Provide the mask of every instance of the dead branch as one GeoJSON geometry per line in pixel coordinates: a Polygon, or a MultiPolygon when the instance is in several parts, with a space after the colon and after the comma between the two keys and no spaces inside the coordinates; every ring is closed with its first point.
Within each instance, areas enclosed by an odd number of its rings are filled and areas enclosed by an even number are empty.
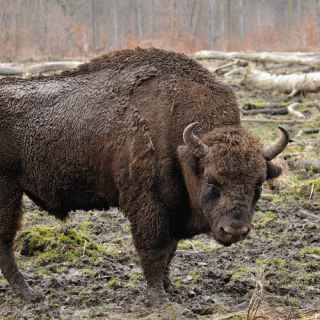
{"type": "Polygon", "coordinates": [[[241,113],[244,115],[255,115],[259,114],[276,115],[286,115],[288,114],[288,110],[287,107],[271,107],[267,108],[260,108],[254,109],[249,110],[241,109],[241,113]]]}
{"type": "Polygon", "coordinates": [[[229,78],[234,75],[236,74],[243,75],[243,69],[245,68],[238,67],[240,68],[235,68],[231,70],[224,75],[225,78],[229,78]]]}
{"type": "Polygon", "coordinates": [[[320,128],[306,128],[299,130],[299,131],[296,135],[296,137],[300,137],[304,134],[307,135],[316,134],[320,133],[320,128]]]}
{"type": "Polygon", "coordinates": [[[311,122],[311,120],[304,120],[306,121],[300,120],[296,120],[278,119],[263,119],[245,118],[241,118],[242,123],[243,122],[247,122],[264,123],[271,123],[282,124],[280,123],[287,124],[301,124],[311,122]]]}
{"type": "Polygon", "coordinates": [[[310,212],[304,209],[301,209],[297,211],[297,214],[303,216],[317,221],[320,222],[320,215],[317,215],[310,212]]]}
{"type": "Polygon", "coordinates": [[[223,71],[221,72],[225,73],[225,77],[227,77],[231,74],[233,74],[238,72],[241,70],[243,74],[243,69],[248,66],[248,62],[239,60],[233,60],[231,61],[214,68],[213,67],[207,66],[207,69],[213,74],[218,72],[219,71],[223,71]]]}
{"type": "Polygon", "coordinates": [[[278,104],[268,103],[262,105],[260,104],[256,104],[253,102],[246,102],[242,107],[242,109],[246,110],[250,110],[264,108],[277,108],[284,107],[278,104]]]}
{"type": "Polygon", "coordinates": [[[320,64],[320,54],[314,53],[315,54],[293,53],[274,53],[264,52],[258,53],[236,52],[207,51],[202,51],[195,53],[193,57],[198,60],[207,60],[211,59],[222,60],[232,60],[237,59],[249,61],[253,62],[268,63],[278,63],[297,64],[310,65],[314,67],[320,64]]]}
{"type": "Polygon", "coordinates": [[[305,115],[299,111],[296,110],[299,106],[301,104],[297,103],[294,103],[290,104],[287,108],[288,112],[293,115],[297,117],[298,118],[305,119],[305,115]]]}
{"type": "Polygon", "coordinates": [[[258,277],[255,281],[256,281],[256,286],[252,296],[250,300],[247,312],[247,316],[246,319],[249,320],[255,320],[259,318],[264,318],[262,317],[257,317],[257,314],[262,304],[264,296],[264,287],[263,283],[264,279],[263,270],[259,272],[258,277]]]}
{"type": "Polygon", "coordinates": [[[233,61],[222,65],[215,68],[212,68],[208,67],[208,70],[212,73],[216,73],[218,71],[229,68],[230,67],[238,64],[239,62],[239,60],[235,60],[237,61],[233,61]]]}
{"type": "Polygon", "coordinates": [[[320,132],[320,128],[305,128],[307,129],[303,129],[297,134],[298,136],[302,134],[316,134],[320,132]]]}
{"type": "Polygon", "coordinates": [[[289,95],[287,96],[290,98],[294,97],[300,93],[301,92],[297,89],[293,89],[289,95]]]}
{"type": "Polygon", "coordinates": [[[309,197],[309,201],[311,201],[313,197],[315,186],[315,185],[313,182],[312,186],[309,197]]]}

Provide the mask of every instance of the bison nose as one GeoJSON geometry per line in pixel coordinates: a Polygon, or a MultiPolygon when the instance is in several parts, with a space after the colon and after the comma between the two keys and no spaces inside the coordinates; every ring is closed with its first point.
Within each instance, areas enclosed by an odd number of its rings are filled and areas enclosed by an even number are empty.
{"type": "Polygon", "coordinates": [[[231,226],[225,225],[227,226],[222,226],[221,229],[222,232],[228,235],[235,236],[239,236],[243,237],[247,236],[250,231],[250,226],[248,225],[244,225],[236,228],[231,226]]]}

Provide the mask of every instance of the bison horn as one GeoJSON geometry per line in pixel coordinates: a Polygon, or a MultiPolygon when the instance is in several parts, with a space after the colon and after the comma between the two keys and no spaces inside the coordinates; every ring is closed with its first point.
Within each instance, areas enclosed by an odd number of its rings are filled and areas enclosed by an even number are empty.
{"type": "Polygon", "coordinates": [[[183,136],[184,143],[190,148],[195,156],[199,158],[203,157],[207,154],[209,149],[207,145],[201,141],[201,139],[193,133],[193,129],[199,125],[198,121],[190,124],[184,129],[183,136]]]}
{"type": "Polygon", "coordinates": [[[269,161],[273,159],[285,149],[290,140],[288,132],[282,127],[280,125],[278,128],[280,129],[281,135],[278,140],[272,145],[268,146],[263,149],[263,154],[266,160],[269,161]]]}

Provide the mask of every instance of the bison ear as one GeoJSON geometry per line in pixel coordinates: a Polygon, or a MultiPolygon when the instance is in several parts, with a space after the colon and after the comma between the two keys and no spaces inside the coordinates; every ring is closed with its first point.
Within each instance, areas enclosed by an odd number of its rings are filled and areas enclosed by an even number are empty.
{"type": "Polygon", "coordinates": [[[198,197],[199,199],[200,181],[199,167],[198,165],[199,161],[189,149],[187,146],[183,145],[184,146],[179,146],[177,150],[178,158],[182,172],[186,188],[188,192],[189,197],[192,208],[199,208],[198,197]]]}
{"type": "Polygon", "coordinates": [[[268,161],[267,162],[267,180],[273,179],[279,177],[281,175],[282,171],[281,167],[278,166],[273,164],[272,162],[268,161]]]}

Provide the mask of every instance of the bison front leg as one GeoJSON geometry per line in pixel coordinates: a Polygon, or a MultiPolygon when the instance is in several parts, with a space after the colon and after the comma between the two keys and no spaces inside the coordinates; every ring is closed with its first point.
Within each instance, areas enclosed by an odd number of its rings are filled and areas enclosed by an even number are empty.
{"type": "Polygon", "coordinates": [[[21,205],[22,193],[21,191],[15,182],[7,178],[0,178],[0,269],[14,291],[19,295],[23,297],[26,301],[30,302],[36,299],[36,297],[26,283],[16,264],[13,249],[13,242],[20,223],[21,215],[21,211],[20,209],[21,205]]]}
{"type": "Polygon", "coordinates": [[[163,281],[164,287],[164,288],[168,293],[173,292],[174,288],[170,279],[170,266],[171,262],[175,255],[177,247],[177,242],[175,241],[171,243],[173,244],[172,245],[169,256],[167,261],[167,265],[163,281]]]}
{"type": "Polygon", "coordinates": [[[140,258],[145,278],[147,282],[147,295],[148,303],[154,305],[162,304],[169,302],[164,286],[165,286],[167,278],[167,273],[168,261],[172,248],[172,244],[167,244],[164,248],[147,249],[137,248],[140,258]]]}
{"type": "MultiPolygon", "coordinates": [[[[170,237],[170,225],[168,212],[157,202],[150,197],[150,201],[146,201],[141,205],[142,201],[130,201],[130,205],[126,206],[126,211],[131,224],[132,233],[135,246],[140,258],[141,264],[145,278],[147,282],[147,292],[148,302],[153,305],[169,302],[164,287],[164,283],[166,278],[166,274],[168,270],[168,262],[170,259],[172,251],[176,244],[175,240],[170,237]]],[[[142,196],[147,197],[146,192],[142,196]]]]}

